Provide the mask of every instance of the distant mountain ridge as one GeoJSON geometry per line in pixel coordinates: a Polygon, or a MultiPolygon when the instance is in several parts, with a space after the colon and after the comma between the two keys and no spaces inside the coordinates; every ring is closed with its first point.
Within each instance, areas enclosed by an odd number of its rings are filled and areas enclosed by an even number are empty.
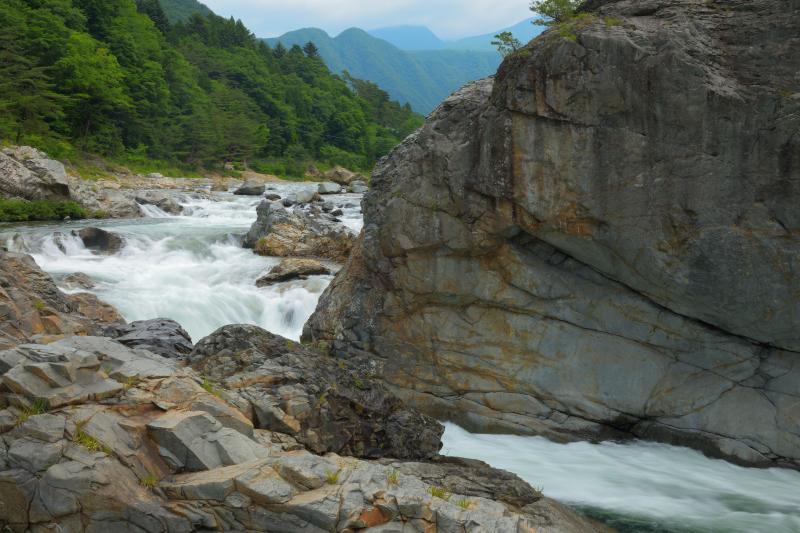
{"type": "Polygon", "coordinates": [[[357,28],[348,29],[334,38],[319,28],[307,28],[290,32],[278,38],[264,39],[272,47],[280,43],[287,47],[313,42],[331,71],[340,73],[346,70],[354,77],[374,82],[389,93],[392,98],[404,103],[409,103],[416,112],[428,113],[454,91],[469,82],[495,73],[502,57],[495,51],[453,50],[423,50],[405,51],[386,41],[357,28]]]}
{"type": "Polygon", "coordinates": [[[387,41],[402,50],[408,51],[452,49],[459,50],[492,51],[497,50],[491,43],[497,34],[507,31],[512,32],[514,36],[522,42],[526,43],[541,33],[545,27],[533,25],[533,18],[529,18],[509,27],[481,35],[464,38],[452,41],[446,41],[439,38],[435,33],[425,26],[402,25],[367,31],[370,35],[387,41]]]}

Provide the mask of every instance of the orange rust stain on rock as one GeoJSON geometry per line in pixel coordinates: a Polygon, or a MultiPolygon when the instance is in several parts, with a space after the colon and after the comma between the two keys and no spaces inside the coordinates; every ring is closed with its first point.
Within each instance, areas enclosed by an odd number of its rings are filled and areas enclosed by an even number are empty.
{"type": "Polygon", "coordinates": [[[359,519],[363,526],[361,527],[367,528],[376,527],[388,523],[392,517],[386,515],[381,509],[373,507],[361,513],[359,519]]]}

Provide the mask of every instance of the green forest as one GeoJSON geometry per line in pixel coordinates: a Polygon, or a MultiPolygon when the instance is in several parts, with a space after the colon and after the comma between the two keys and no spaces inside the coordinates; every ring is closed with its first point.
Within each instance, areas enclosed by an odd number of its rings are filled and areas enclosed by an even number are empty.
{"type": "Polygon", "coordinates": [[[98,154],[111,158],[167,161],[198,169],[218,168],[226,162],[245,163],[257,170],[297,174],[299,166],[311,161],[366,169],[422,123],[423,118],[390,99],[387,93],[371,83],[332,75],[312,47],[272,48],[259,40],[240,22],[210,14],[194,14],[172,25],[157,0],[3,0],[0,4],[0,135],[6,142],[35,145],[55,156],[68,159],[81,154],[98,154]]]}

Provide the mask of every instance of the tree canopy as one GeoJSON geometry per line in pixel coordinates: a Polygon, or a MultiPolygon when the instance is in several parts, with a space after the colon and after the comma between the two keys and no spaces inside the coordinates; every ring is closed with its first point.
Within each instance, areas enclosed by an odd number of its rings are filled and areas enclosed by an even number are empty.
{"type": "Polygon", "coordinates": [[[300,157],[366,168],[422,123],[422,118],[390,99],[376,87],[330,74],[313,46],[272,49],[252,35],[242,22],[213,15],[192,14],[186,21],[171,25],[157,0],[4,0],[0,5],[0,137],[42,146],[57,141],[85,151],[113,156],[128,153],[204,167],[218,166],[225,161],[253,161],[300,157]]]}

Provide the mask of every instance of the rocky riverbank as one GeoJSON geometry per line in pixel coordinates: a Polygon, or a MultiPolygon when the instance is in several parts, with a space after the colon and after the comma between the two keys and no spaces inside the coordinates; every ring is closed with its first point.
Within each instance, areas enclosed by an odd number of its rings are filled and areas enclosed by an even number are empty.
{"type": "Polygon", "coordinates": [[[682,444],[750,465],[800,467],[797,402],[800,395],[800,286],[795,273],[800,262],[800,223],[795,206],[800,199],[800,80],[800,16],[795,8],[777,0],[719,2],[591,1],[589,13],[541,36],[505,61],[497,76],[468,86],[443,103],[422,127],[378,166],[365,199],[365,229],[348,263],[323,296],[305,332],[308,341],[325,341],[336,355],[368,359],[393,391],[425,412],[483,432],[537,433],[558,440],[638,437],[682,444]]]}
{"type": "Polygon", "coordinates": [[[303,346],[253,326],[226,326],[194,344],[178,324],[164,319],[127,324],[107,306],[91,298],[64,295],[27,255],[1,252],[0,303],[3,309],[0,351],[0,528],[11,531],[141,531],[145,532],[218,531],[495,531],[588,532],[605,530],[546,497],[515,476],[480,462],[440,457],[442,427],[436,421],[403,404],[374,376],[372,367],[324,355],[324,346],[303,346]],[[107,312],[103,319],[97,311],[98,305],[107,312]]]}

